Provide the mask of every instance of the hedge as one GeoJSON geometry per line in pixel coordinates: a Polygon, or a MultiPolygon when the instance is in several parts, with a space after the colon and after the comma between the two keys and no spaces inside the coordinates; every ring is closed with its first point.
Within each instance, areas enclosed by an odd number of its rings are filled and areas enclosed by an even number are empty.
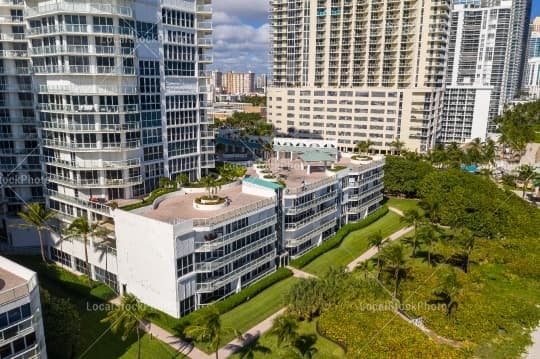
{"type": "MultiPolygon", "coordinates": [[[[256,282],[237,293],[232,295],[221,301],[216,302],[212,305],[216,307],[221,314],[228,312],[240,305],[248,301],[266,289],[279,282],[293,275],[292,271],[286,268],[279,268],[276,272],[256,282]]],[[[170,316],[154,308],[153,311],[156,315],[150,320],[164,329],[180,337],[184,337],[183,330],[192,323],[198,314],[198,311],[192,312],[185,316],[178,319],[170,316]]]]}
{"type": "Polygon", "coordinates": [[[377,210],[363,220],[353,223],[346,224],[338,230],[334,236],[324,242],[319,246],[314,248],[305,254],[291,262],[290,265],[296,268],[301,269],[318,257],[326,252],[339,246],[346,237],[352,232],[363,228],[373,223],[388,213],[388,207],[384,206],[377,210]]]}
{"type": "Polygon", "coordinates": [[[239,292],[230,296],[227,298],[214,304],[218,309],[221,314],[225,313],[244,303],[271,286],[293,275],[292,271],[286,268],[279,268],[276,272],[258,281],[239,292]]]}
{"type": "Polygon", "coordinates": [[[132,210],[150,205],[154,202],[154,200],[163,195],[174,192],[178,190],[180,190],[175,187],[171,187],[173,188],[158,188],[151,192],[151,193],[148,198],[143,200],[140,202],[121,207],[119,208],[126,211],[130,211],[132,210]]]}

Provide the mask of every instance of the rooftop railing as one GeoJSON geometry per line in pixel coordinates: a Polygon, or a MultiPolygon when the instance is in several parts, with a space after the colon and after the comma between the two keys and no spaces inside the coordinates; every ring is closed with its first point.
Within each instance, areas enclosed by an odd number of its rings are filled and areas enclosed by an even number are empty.
{"type": "Polygon", "coordinates": [[[233,210],[225,212],[226,213],[209,218],[193,219],[193,227],[210,227],[227,221],[233,219],[240,217],[244,215],[250,214],[263,208],[276,205],[276,199],[273,197],[271,197],[233,210]]]}
{"type": "Polygon", "coordinates": [[[20,285],[4,290],[0,292],[0,306],[22,298],[29,296],[32,291],[37,285],[37,278],[34,274],[29,281],[20,285]]]}

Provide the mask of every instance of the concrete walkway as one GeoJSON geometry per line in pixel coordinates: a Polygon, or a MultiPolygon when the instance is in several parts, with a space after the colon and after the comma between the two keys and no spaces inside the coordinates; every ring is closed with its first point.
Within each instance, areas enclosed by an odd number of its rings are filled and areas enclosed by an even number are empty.
{"type": "Polygon", "coordinates": [[[190,344],[175,336],[158,326],[152,323],[148,323],[143,329],[154,338],[158,339],[166,344],[170,346],[178,352],[183,354],[187,356],[192,359],[211,359],[215,357],[207,354],[190,344]]]}
{"type": "MultiPolygon", "coordinates": [[[[359,264],[368,260],[375,256],[378,252],[377,246],[373,246],[357,258],[350,263],[349,263],[347,267],[349,271],[353,271],[359,264]]],[[[388,242],[392,242],[398,239],[414,230],[414,226],[410,226],[402,229],[395,232],[384,240],[384,243],[388,242]]]]}
{"type": "Polygon", "coordinates": [[[404,217],[404,212],[397,208],[394,207],[390,207],[389,205],[388,209],[393,212],[397,214],[401,217],[404,217]]]}
{"type": "Polygon", "coordinates": [[[316,278],[318,277],[312,274],[301,270],[291,266],[286,266],[286,268],[292,271],[294,277],[306,279],[316,278]]]}
{"type": "Polygon", "coordinates": [[[531,334],[531,339],[533,343],[528,349],[527,347],[527,352],[525,358],[526,359],[536,359],[540,358],[540,323],[539,325],[531,334]]]}

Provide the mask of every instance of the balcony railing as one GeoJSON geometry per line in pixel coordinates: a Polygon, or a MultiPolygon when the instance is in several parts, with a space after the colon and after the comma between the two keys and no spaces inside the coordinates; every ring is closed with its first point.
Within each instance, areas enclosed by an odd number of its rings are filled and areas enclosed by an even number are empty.
{"type": "Polygon", "coordinates": [[[194,227],[211,227],[235,218],[238,218],[245,215],[252,214],[257,211],[266,207],[275,206],[276,204],[276,199],[272,197],[232,210],[227,212],[210,218],[194,219],[193,224],[194,227]]]}
{"type": "Polygon", "coordinates": [[[204,282],[197,283],[197,292],[211,292],[222,287],[226,284],[231,282],[235,279],[240,277],[245,274],[255,269],[259,266],[272,260],[277,256],[275,250],[258,258],[254,261],[247,263],[243,266],[223,276],[214,279],[210,279],[204,282]]]}
{"type": "Polygon", "coordinates": [[[287,188],[285,191],[285,195],[296,194],[298,194],[310,191],[318,188],[328,184],[332,184],[332,183],[336,182],[336,176],[329,176],[331,177],[324,178],[320,180],[310,183],[304,185],[296,188],[287,188]]]}
{"type": "Polygon", "coordinates": [[[334,227],[336,223],[336,219],[333,219],[319,227],[297,238],[286,240],[286,248],[292,248],[297,247],[312,239],[315,236],[319,235],[325,231],[334,227]]]}
{"type": "Polygon", "coordinates": [[[11,340],[15,337],[20,337],[25,335],[36,330],[36,325],[33,323],[34,317],[33,315],[15,324],[1,330],[0,333],[0,345],[3,345],[6,341],[11,340]]]}
{"type": "Polygon", "coordinates": [[[195,269],[198,272],[212,272],[220,268],[233,262],[238,259],[256,251],[276,242],[277,238],[275,231],[274,233],[264,237],[253,243],[251,243],[240,249],[233,251],[226,255],[220,257],[207,259],[205,262],[197,263],[196,262],[195,269]]]}
{"type": "Polygon", "coordinates": [[[110,4],[98,3],[90,2],[86,3],[82,2],[70,2],[58,1],[58,2],[46,4],[40,4],[38,7],[25,8],[25,15],[28,17],[42,16],[59,12],[83,13],[115,15],[125,17],[133,17],[132,9],[127,6],[121,6],[110,4]]]}
{"type": "Polygon", "coordinates": [[[32,72],[36,74],[80,74],[103,75],[135,75],[135,67],[113,66],[105,66],[83,65],[67,65],[63,66],[57,65],[51,65],[47,66],[32,66],[32,72]]]}
{"type": "Polygon", "coordinates": [[[140,143],[141,142],[137,140],[133,141],[109,143],[102,143],[100,144],[95,142],[89,143],[70,143],[62,141],[51,139],[43,139],[42,142],[44,146],[48,147],[57,148],[76,151],[110,151],[114,152],[129,149],[136,149],[141,147],[140,143]]]}
{"type": "Polygon", "coordinates": [[[50,157],[45,157],[45,162],[50,165],[67,168],[75,170],[81,170],[94,169],[98,170],[115,169],[125,169],[130,168],[139,167],[141,163],[140,159],[138,158],[122,161],[110,161],[88,160],[83,160],[71,161],[63,160],[58,158],[50,157]]]}
{"type": "Polygon", "coordinates": [[[94,85],[88,86],[80,85],[82,86],[62,85],[39,85],[37,91],[41,93],[47,93],[70,94],[79,93],[88,95],[93,94],[97,95],[118,94],[137,94],[139,89],[135,86],[118,86],[94,85]]]}
{"type": "Polygon", "coordinates": [[[99,46],[77,45],[66,45],[64,46],[50,46],[34,47],[29,50],[31,55],[42,55],[61,54],[65,53],[82,54],[88,54],[99,55],[103,54],[112,55],[133,55],[134,49],[125,47],[113,46],[99,46]]]}
{"type": "Polygon", "coordinates": [[[34,274],[28,282],[0,292],[0,306],[22,298],[29,296],[32,291],[37,285],[37,279],[34,274]]]}
{"type": "Polygon", "coordinates": [[[77,178],[72,178],[61,176],[54,174],[48,174],[48,179],[53,182],[64,184],[71,186],[75,186],[83,188],[92,188],[115,187],[121,187],[130,186],[142,183],[142,177],[138,176],[122,179],[112,179],[106,178],[102,180],[98,178],[87,179],[77,178]]]}
{"type": "Polygon", "coordinates": [[[32,28],[27,32],[28,36],[44,35],[58,33],[99,33],[117,35],[122,36],[135,37],[136,35],[135,29],[123,26],[105,25],[91,25],[83,24],[85,25],[71,24],[60,24],[56,25],[53,25],[37,27],[32,28]]]}
{"type": "Polygon", "coordinates": [[[196,252],[205,252],[212,251],[218,248],[229,244],[237,240],[238,238],[247,236],[271,225],[275,224],[277,217],[274,215],[262,221],[257,222],[250,225],[241,229],[225,235],[219,237],[211,241],[201,240],[196,241],[195,245],[200,245],[196,250],[196,252]]]}
{"type": "Polygon", "coordinates": [[[335,199],[337,195],[337,191],[333,191],[331,192],[326,194],[319,197],[317,197],[307,202],[293,206],[289,208],[286,208],[286,213],[291,215],[299,213],[304,211],[307,209],[317,205],[323,202],[331,199],[335,199]]]}
{"type": "Polygon", "coordinates": [[[48,112],[76,113],[138,113],[138,105],[134,104],[126,105],[81,105],[63,104],[45,103],[37,104],[37,109],[41,111],[48,112]]]}
{"type": "Polygon", "coordinates": [[[333,205],[319,212],[314,213],[312,216],[305,217],[305,218],[296,222],[289,223],[285,223],[285,230],[293,230],[291,231],[297,230],[304,227],[309,224],[314,222],[328,215],[336,212],[337,210],[337,206],[333,205]]]}
{"type": "Polygon", "coordinates": [[[46,194],[47,195],[64,201],[90,210],[101,214],[106,216],[110,216],[111,210],[109,206],[99,203],[93,202],[79,198],[74,197],[60,193],[56,191],[47,189],[46,194]]]}

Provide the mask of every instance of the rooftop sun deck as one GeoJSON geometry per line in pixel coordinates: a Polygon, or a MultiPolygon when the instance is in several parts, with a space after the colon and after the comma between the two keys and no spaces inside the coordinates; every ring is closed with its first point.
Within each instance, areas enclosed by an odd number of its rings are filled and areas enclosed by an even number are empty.
{"type": "Polygon", "coordinates": [[[0,268],[0,292],[2,292],[13,289],[14,288],[22,285],[26,283],[26,280],[2,268],[0,268]]]}
{"type": "Polygon", "coordinates": [[[207,193],[184,194],[180,194],[174,197],[166,199],[160,203],[156,209],[151,209],[140,214],[143,216],[165,222],[171,223],[179,220],[202,219],[211,219],[233,211],[241,210],[251,205],[254,205],[268,198],[247,194],[242,192],[242,185],[235,185],[232,188],[218,191],[218,196],[225,198],[229,200],[229,205],[224,208],[215,210],[201,210],[193,208],[193,201],[197,198],[207,193]]]}

